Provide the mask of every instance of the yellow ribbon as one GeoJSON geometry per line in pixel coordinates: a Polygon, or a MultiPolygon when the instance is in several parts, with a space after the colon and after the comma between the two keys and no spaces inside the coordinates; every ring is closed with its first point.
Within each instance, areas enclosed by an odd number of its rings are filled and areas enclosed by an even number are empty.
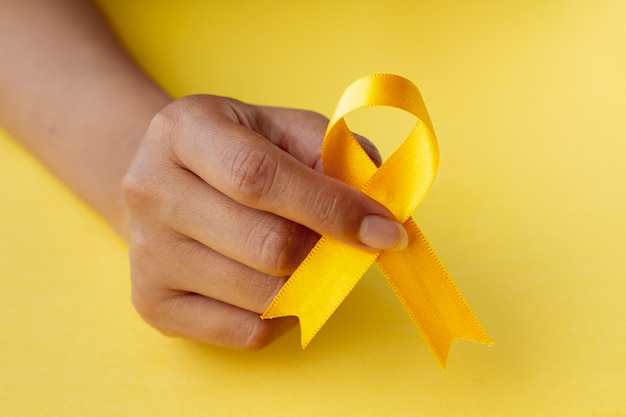
{"type": "Polygon", "coordinates": [[[326,236],[322,237],[299,267],[285,284],[261,317],[265,319],[286,316],[298,316],[300,321],[302,347],[306,346],[345,298],[375,260],[393,290],[444,368],[454,338],[474,340],[488,345],[492,343],[480,325],[442,264],[411,216],[430,188],[438,166],[438,150],[433,128],[424,103],[416,86],[405,78],[388,74],[376,74],[359,79],[347,88],[340,100],[334,115],[329,123],[322,147],[322,159],[325,173],[354,187],[387,207],[405,227],[409,236],[409,245],[401,251],[381,251],[374,253],[359,249],[326,236]],[[404,110],[417,117],[416,126],[397,150],[377,169],[349,130],[343,118],[347,113],[367,106],[389,106],[404,110]]]}

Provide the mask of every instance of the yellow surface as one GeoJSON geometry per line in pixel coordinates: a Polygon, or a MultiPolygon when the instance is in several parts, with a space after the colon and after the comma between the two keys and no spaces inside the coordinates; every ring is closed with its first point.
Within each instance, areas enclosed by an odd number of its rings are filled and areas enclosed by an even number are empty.
{"type": "MultiPolygon", "coordinates": [[[[622,1],[484,1],[276,2],[163,2],[106,0],[106,9],[130,50],[149,71],[175,95],[209,91],[258,103],[311,108],[329,116],[342,90],[357,77],[374,72],[396,72],[416,82],[424,95],[440,142],[441,164],[437,180],[415,216],[495,344],[492,348],[464,341],[454,343],[447,370],[443,373],[378,270],[370,271],[305,351],[300,350],[297,330],[262,352],[250,353],[228,351],[162,337],[143,323],[129,306],[126,249],[102,222],[6,136],[0,138],[0,406],[1,415],[266,416],[620,416],[626,414],[626,126],[626,3],[622,1]]],[[[399,124],[373,114],[362,119],[359,129],[379,142],[402,137],[399,124]]],[[[397,143],[380,145],[388,152],[397,143]]]]}

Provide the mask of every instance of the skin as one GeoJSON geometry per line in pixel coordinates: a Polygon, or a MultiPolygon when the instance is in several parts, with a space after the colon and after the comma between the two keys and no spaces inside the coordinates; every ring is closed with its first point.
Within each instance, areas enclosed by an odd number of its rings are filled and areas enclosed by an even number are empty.
{"type": "MultiPolygon", "coordinates": [[[[265,346],[294,324],[293,319],[262,320],[258,318],[322,233],[367,250],[399,248],[406,244],[406,233],[385,207],[346,185],[322,174],[320,151],[327,120],[315,112],[249,105],[230,98],[202,95],[172,99],[141,70],[124,51],[94,5],[84,0],[57,0],[52,8],[47,0],[0,0],[0,124],[44,163],[48,168],[105,218],[112,228],[129,242],[133,304],[144,319],[161,332],[219,346],[251,350],[265,346]]],[[[375,161],[380,158],[371,143],[360,141],[375,161]]]]}

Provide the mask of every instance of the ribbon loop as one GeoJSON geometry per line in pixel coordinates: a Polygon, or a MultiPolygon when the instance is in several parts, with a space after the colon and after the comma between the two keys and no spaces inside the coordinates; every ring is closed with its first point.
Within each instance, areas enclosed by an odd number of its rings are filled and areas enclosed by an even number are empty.
{"type": "Polygon", "coordinates": [[[387,207],[405,227],[409,236],[409,245],[401,251],[367,252],[326,236],[322,237],[299,267],[289,279],[261,317],[265,319],[286,316],[296,316],[300,318],[302,347],[306,346],[349,293],[372,263],[376,261],[393,290],[444,368],[454,338],[464,338],[487,344],[492,343],[476,319],[442,264],[411,216],[428,191],[435,177],[439,156],[434,130],[424,103],[417,87],[407,79],[392,74],[376,74],[359,79],[346,89],[328,126],[322,147],[322,160],[325,173],[354,187],[387,207]],[[418,118],[414,129],[394,153],[378,169],[351,133],[344,120],[346,113],[368,106],[391,106],[408,112],[418,118]]]}

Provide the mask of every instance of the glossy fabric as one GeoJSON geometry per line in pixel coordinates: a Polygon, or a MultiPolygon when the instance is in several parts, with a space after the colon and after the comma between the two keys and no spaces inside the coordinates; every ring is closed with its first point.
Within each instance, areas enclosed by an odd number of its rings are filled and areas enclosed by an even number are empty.
{"type": "Polygon", "coordinates": [[[331,238],[323,236],[308,256],[283,287],[262,317],[296,316],[300,318],[302,346],[307,345],[375,260],[402,304],[427,341],[440,363],[444,368],[453,339],[457,337],[492,344],[481,327],[437,256],[411,216],[428,191],[436,174],[439,156],[436,139],[430,118],[417,87],[405,78],[389,74],[376,74],[359,79],[349,86],[341,98],[327,129],[322,148],[322,160],[326,173],[358,189],[387,207],[405,227],[409,236],[409,245],[402,250],[372,252],[354,247],[331,238]],[[344,116],[350,112],[367,106],[388,106],[409,112],[417,118],[416,126],[398,149],[378,169],[359,145],[344,121],[344,116]]]}

